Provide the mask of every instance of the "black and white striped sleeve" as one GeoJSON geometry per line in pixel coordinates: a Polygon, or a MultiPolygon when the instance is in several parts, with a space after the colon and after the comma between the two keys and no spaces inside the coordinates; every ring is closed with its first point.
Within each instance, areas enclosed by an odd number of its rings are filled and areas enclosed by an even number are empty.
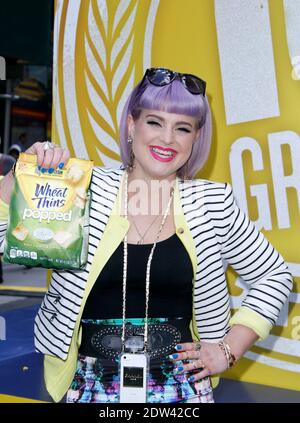
{"type": "Polygon", "coordinates": [[[293,285],[293,280],[290,272],[282,257],[274,248],[238,206],[234,198],[231,186],[227,184],[225,185],[224,213],[226,224],[226,233],[224,236],[222,244],[222,256],[227,262],[249,286],[249,291],[246,297],[242,303],[242,307],[246,307],[251,310],[257,313],[269,322],[269,324],[274,325],[281,309],[288,297],[293,285]]]}
{"type": "Polygon", "coordinates": [[[4,240],[7,227],[7,222],[3,221],[0,221],[0,253],[2,253],[4,248],[4,240]]]}
{"type": "Polygon", "coordinates": [[[7,227],[8,219],[9,208],[7,204],[0,198],[0,251],[2,254],[4,247],[4,240],[7,227]]]}

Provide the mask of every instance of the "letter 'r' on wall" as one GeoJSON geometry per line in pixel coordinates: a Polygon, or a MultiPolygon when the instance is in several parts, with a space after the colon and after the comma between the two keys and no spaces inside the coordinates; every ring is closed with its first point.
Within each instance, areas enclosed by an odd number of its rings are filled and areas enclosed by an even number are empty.
{"type": "Polygon", "coordinates": [[[295,191],[298,199],[298,208],[300,212],[300,165],[299,167],[300,159],[300,138],[298,134],[292,131],[283,131],[281,132],[273,133],[268,136],[268,141],[271,161],[271,165],[274,185],[274,190],[277,214],[279,228],[283,229],[291,227],[289,208],[287,194],[287,189],[292,187],[295,191]],[[285,174],[282,148],[285,144],[288,146],[290,150],[292,163],[292,172],[288,175],[285,174]]]}
{"type": "Polygon", "coordinates": [[[224,96],[226,119],[228,125],[273,117],[280,115],[279,108],[277,87],[269,12],[269,0],[215,0],[215,15],[222,80],[224,96]]]}

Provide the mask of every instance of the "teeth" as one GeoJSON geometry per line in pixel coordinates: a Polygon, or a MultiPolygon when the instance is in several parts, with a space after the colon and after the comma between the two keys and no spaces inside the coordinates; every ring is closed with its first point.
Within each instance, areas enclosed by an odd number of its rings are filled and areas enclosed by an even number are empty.
{"type": "Polygon", "coordinates": [[[161,155],[166,156],[173,156],[174,154],[173,152],[169,151],[163,151],[157,148],[153,147],[151,147],[151,150],[161,155]]]}

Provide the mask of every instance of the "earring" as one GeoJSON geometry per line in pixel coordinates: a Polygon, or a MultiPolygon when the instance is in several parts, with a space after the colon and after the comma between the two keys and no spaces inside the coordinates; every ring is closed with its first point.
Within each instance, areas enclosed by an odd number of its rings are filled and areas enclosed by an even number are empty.
{"type": "Polygon", "coordinates": [[[128,166],[130,171],[133,171],[131,170],[135,167],[134,165],[134,161],[135,157],[132,149],[131,147],[130,156],[130,162],[128,166]]]}
{"type": "Polygon", "coordinates": [[[130,161],[128,165],[129,172],[130,170],[131,172],[134,167],[134,160],[135,158],[132,147],[133,141],[132,137],[129,135],[128,134],[128,138],[127,140],[131,147],[130,150],[130,161]]]}
{"type": "Polygon", "coordinates": [[[189,169],[189,159],[188,159],[184,167],[184,179],[190,179],[188,171],[189,169]]]}

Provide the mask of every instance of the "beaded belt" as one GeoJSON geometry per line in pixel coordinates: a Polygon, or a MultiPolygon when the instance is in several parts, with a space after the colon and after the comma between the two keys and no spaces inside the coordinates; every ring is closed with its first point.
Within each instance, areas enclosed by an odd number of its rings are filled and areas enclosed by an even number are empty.
{"type": "MultiPolygon", "coordinates": [[[[83,355],[106,358],[114,360],[121,353],[121,346],[122,326],[118,325],[98,325],[90,323],[82,323],[83,332],[82,341],[79,351],[83,355]]],[[[181,332],[177,327],[169,323],[161,323],[159,324],[148,324],[148,347],[147,351],[151,359],[165,357],[170,354],[174,353],[175,347],[181,340],[181,332]]],[[[144,326],[126,323],[125,342],[127,352],[131,350],[133,345],[142,345],[144,337],[144,326]]]]}

